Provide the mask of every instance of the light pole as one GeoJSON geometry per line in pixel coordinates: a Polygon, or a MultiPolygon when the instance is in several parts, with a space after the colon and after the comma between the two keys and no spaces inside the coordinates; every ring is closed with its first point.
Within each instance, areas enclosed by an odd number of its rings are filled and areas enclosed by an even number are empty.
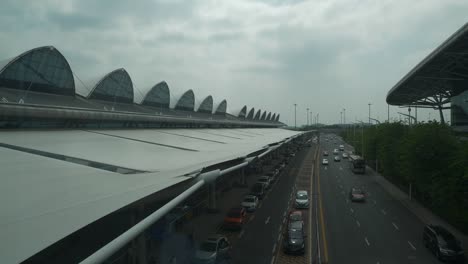
{"type": "Polygon", "coordinates": [[[343,113],[344,112],[340,111],[340,125],[344,124],[343,123],[343,113]]]}
{"type": "Polygon", "coordinates": [[[294,117],[295,125],[295,129],[297,129],[297,125],[296,112],[297,105],[295,102],[294,107],[294,117]]]}
{"type": "Polygon", "coordinates": [[[343,108],[343,122],[346,126],[346,110],[347,109],[343,108]]]}
{"type": "Polygon", "coordinates": [[[369,103],[368,102],[369,110],[369,126],[371,123],[371,118],[370,120],[371,112],[371,105],[373,104],[369,103]]]}
{"type": "Polygon", "coordinates": [[[411,126],[411,117],[412,119],[411,112],[411,107],[408,107],[408,116],[410,117],[409,120],[409,126],[411,126]]]}
{"type": "Polygon", "coordinates": [[[309,108],[306,108],[307,112],[307,126],[309,126],[309,108]]]}
{"type": "Polygon", "coordinates": [[[310,124],[312,127],[313,123],[313,118],[312,111],[311,111],[309,116],[310,118],[310,124]]]}

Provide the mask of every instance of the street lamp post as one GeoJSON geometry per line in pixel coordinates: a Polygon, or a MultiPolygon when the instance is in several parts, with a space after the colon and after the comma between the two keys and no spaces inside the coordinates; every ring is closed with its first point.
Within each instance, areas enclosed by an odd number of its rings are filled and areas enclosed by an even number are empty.
{"type": "Polygon", "coordinates": [[[343,123],[343,113],[344,112],[340,111],[340,125],[344,124],[343,123]]]}
{"type": "Polygon", "coordinates": [[[347,109],[343,108],[343,122],[346,126],[346,110],[347,109]]]}
{"type": "Polygon", "coordinates": [[[371,113],[371,105],[373,104],[369,103],[368,102],[369,110],[369,126],[371,123],[371,117],[370,119],[371,113]]]}
{"type": "Polygon", "coordinates": [[[306,108],[307,112],[307,126],[309,126],[309,108],[306,108]]]}
{"type": "Polygon", "coordinates": [[[297,129],[297,125],[296,112],[297,105],[295,102],[294,107],[294,117],[295,125],[295,129],[297,129]]]}

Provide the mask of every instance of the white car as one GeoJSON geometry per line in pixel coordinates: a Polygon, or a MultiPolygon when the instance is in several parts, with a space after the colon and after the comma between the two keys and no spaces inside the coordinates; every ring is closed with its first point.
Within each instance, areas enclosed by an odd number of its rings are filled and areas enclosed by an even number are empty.
{"type": "Polygon", "coordinates": [[[198,249],[195,253],[195,258],[193,262],[199,264],[211,263],[215,263],[220,262],[228,258],[229,258],[229,253],[231,246],[226,237],[221,235],[215,235],[209,238],[201,243],[198,249]]]}
{"type": "Polygon", "coordinates": [[[328,159],[323,159],[322,162],[323,165],[328,165],[328,159]]]}
{"type": "Polygon", "coordinates": [[[266,176],[262,176],[258,178],[257,182],[265,184],[266,189],[269,189],[271,184],[271,180],[270,177],[266,176]]]}
{"type": "Polygon", "coordinates": [[[338,149],[334,149],[333,152],[334,155],[338,155],[339,154],[339,150],[338,149]]]}
{"type": "Polygon", "coordinates": [[[246,210],[251,212],[256,210],[258,205],[258,199],[256,196],[252,195],[246,195],[241,203],[241,206],[245,208],[246,210]]]}
{"type": "Polygon", "coordinates": [[[343,153],[342,156],[342,158],[347,159],[348,158],[348,154],[347,153],[343,153]]]}
{"type": "Polygon", "coordinates": [[[304,190],[298,190],[296,194],[296,196],[295,205],[296,209],[307,208],[309,208],[309,201],[308,192],[304,190]]]}

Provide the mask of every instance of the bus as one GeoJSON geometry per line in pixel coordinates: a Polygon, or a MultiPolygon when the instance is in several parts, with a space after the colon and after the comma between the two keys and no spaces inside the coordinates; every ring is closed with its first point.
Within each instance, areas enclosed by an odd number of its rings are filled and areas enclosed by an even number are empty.
{"type": "Polygon", "coordinates": [[[362,157],[352,154],[354,155],[349,155],[349,159],[352,164],[351,167],[353,173],[358,174],[365,174],[366,166],[365,161],[362,157]]]}

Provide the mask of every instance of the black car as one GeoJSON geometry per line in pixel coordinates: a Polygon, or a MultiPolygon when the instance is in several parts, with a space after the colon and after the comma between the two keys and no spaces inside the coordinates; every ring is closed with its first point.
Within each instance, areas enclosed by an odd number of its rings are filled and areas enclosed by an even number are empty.
{"type": "Polygon", "coordinates": [[[303,229],[289,229],[286,233],[284,237],[283,248],[285,253],[298,254],[304,254],[305,252],[305,237],[303,229]]]}
{"type": "Polygon", "coordinates": [[[260,200],[264,197],[266,189],[265,190],[265,185],[261,183],[255,183],[252,187],[250,194],[257,196],[260,200]]]}
{"type": "Polygon", "coordinates": [[[464,252],[461,246],[460,241],[455,238],[450,232],[441,226],[433,225],[428,225],[424,227],[423,236],[423,240],[425,247],[429,249],[438,259],[443,260],[464,260],[464,252]]]}

